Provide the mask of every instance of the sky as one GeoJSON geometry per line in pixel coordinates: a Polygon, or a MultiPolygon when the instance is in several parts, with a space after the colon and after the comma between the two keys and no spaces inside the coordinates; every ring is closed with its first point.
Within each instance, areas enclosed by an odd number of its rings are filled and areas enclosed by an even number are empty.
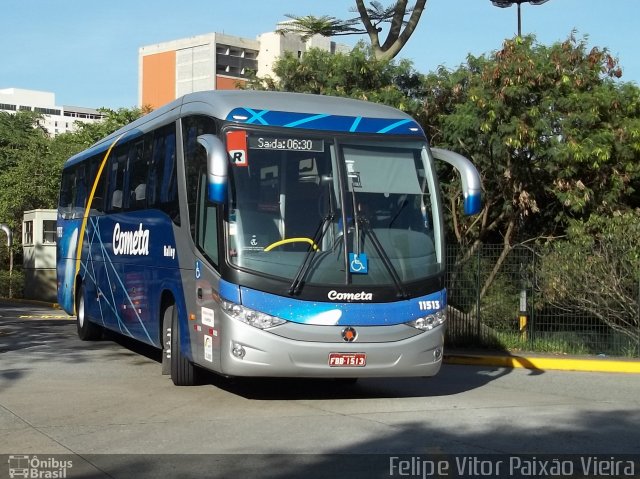
{"type": "MultiPolygon", "coordinates": [[[[138,49],[142,46],[213,32],[251,38],[275,29],[278,22],[286,19],[285,15],[327,15],[343,19],[355,17],[353,0],[242,0],[235,2],[224,0],[108,0],[0,0],[3,21],[0,30],[0,88],[22,88],[56,93],[56,106],[104,107],[113,109],[135,107],[138,101],[138,49]]],[[[429,0],[417,28],[398,58],[411,59],[416,70],[426,74],[442,65],[452,70],[465,62],[468,54],[477,56],[499,50],[504,39],[513,37],[517,32],[517,8],[496,8],[489,0],[429,0]]],[[[546,44],[564,40],[575,30],[580,38],[585,37],[589,46],[605,47],[620,60],[623,70],[622,80],[640,84],[640,56],[637,52],[640,42],[640,0],[551,0],[540,6],[522,5],[522,34],[533,33],[539,43],[546,44]]],[[[351,46],[366,36],[340,36],[333,39],[351,46]]],[[[390,5],[394,0],[380,0],[383,5],[390,5]]]]}

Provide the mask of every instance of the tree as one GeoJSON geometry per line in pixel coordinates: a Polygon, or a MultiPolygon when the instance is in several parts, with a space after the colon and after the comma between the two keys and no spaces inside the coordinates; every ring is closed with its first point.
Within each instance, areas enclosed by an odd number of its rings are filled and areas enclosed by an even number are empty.
{"type": "Polygon", "coordinates": [[[46,143],[47,137],[46,130],[39,124],[42,119],[41,115],[28,111],[19,111],[13,114],[6,112],[0,112],[0,172],[5,171],[9,168],[33,155],[35,151],[41,150],[46,143]]]}
{"type": "Polygon", "coordinates": [[[105,116],[102,121],[93,123],[76,123],[77,129],[72,133],[73,139],[83,146],[83,149],[114,132],[120,128],[138,119],[143,115],[152,112],[151,107],[145,106],[141,108],[134,107],[132,108],[120,108],[116,110],[105,108],[98,109],[105,116]]]}
{"type": "Polygon", "coordinates": [[[363,0],[355,0],[356,6],[355,10],[360,16],[356,18],[343,20],[328,16],[317,17],[312,15],[302,16],[286,15],[293,20],[276,31],[282,34],[293,33],[300,34],[305,40],[317,34],[327,37],[343,35],[367,34],[370,40],[373,53],[377,60],[389,60],[398,55],[415,30],[426,5],[427,0],[417,0],[414,6],[408,6],[408,0],[399,0],[393,5],[385,7],[379,2],[375,1],[370,3],[371,7],[367,8],[363,0]],[[380,34],[385,24],[389,24],[386,39],[381,43],[380,34]],[[362,27],[356,27],[358,23],[362,23],[362,27]],[[408,14],[410,19],[405,20],[408,14]]]}
{"type": "Polygon", "coordinates": [[[569,220],[587,218],[593,213],[608,214],[617,209],[637,206],[637,192],[640,182],[640,91],[635,85],[617,82],[621,72],[618,62],[604,49],[587,49],[586,42],[571,35],[566,41],[547,46],[537,44],[532,36],[505,41],[502,49],[488,56],[470,57],[455,73],[441,70],[428,77],[425,111],[430,120],[426,127],[435,143],[455,150],[472,159],[482,173],[484,197],[482,213],[474,218],[463,218],[459,213],[459,188],[447,189],[454,237],[472,253],[481,243],[501,243],[504,251],[483,288],[483,294],[514,244],[563,234],[569,220]]]}
{"type": "Polygon", "coordinates": [[[633,349],[639,344],[640,338],[639,310],[638,295],[640,284],[640,210],[630,210],[625,212],[617,212],[611,216],[592,215],[587,221],[571,221],[566,240],[554,243],[542,258],[539,275],[539,286],[542,296],[548,304],[555,305],[567,312],[578,313],[589,318],[596,318],[616,331],[625,335],[630,339],[629,343],[633,349]],[[592,253],[585,256],[585,250],[592,253]]]}
{"type": "Polygon", "coordinates": [[[252,89],[298,92],[342,96],[388,104],[410,113],[418,115],[423,107],[421,101],[423,76],[414,70],[410,62],[406,60],[399,61],[389,60],[384,61],[373,59],[369,50],[360,45],[348,54],[338,53],[334,54],[318,49],[311,49],[300,59],[287,52],[274,64],[275,79],[268,77],[252,77],[245,87],[252,89]]]}
{"type": "MultiPolygon", "coordinates": [[[[16,232],[21,224],[23,211],[40,207],[52,206],[48,200],[52,197],[51,174],[51,167],[47,162],[49,150],[49,138],[45,130],[40,126],[41,116],[32,112],[19,111],[14,114],[0,111],[0,222],[7,224],[16,232]]],[[[57,190],[53,197],[57,196],[57,190]]]]}
{"type": "Polygon", "coordinates": [[[100,110],[107,115],[104,120],[94,123],[77,123],[77,131],[50,138],[40,124],[41,116],[28,112],[17,112],[13,114],[0,112],[0,222],[6,223],[15,231],[20,231],[23,212],[31,209],[42,208],[54,208],[57,204],[62,166],[68,158],[87,148],[100,139],[141,116],[147,110],[122,108],[116,111],[105,109],[100,110]]]}

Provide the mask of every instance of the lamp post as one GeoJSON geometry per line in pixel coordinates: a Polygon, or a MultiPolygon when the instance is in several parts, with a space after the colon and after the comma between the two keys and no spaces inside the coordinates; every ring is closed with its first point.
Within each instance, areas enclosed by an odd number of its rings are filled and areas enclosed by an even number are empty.
{"type": "Polygon", "coordinates": [[[493,5],[502,8],[506,8],[510,7],[515,4],[517,5],[518,34],[519,38],[521,35],[521,3],[529,3],[533,5],[540,5],[547,2],[549,0],[491,0],[493,5]]]}
{"type": "Polygon", "coordinates": [[[12,298],[12,280],[13,260],[13,256],[12,243],[13,235],[11,230],[8,226],[4,224],[0,224],[0,228],[7,236],[7,243],[9,254],[9,298],[12,298]]]}

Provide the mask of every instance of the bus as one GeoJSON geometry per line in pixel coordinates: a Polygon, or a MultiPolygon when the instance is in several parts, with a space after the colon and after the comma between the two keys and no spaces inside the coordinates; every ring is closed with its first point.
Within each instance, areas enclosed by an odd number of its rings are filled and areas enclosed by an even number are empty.
{"type": "Polygon", "coordinates": [[[352,99],[292,93],[251,91],[209,91],[188,94],[131,123],[71,158],[63,166],[57,224],[58,304],[76,318],[80,340],[98,340],[105,328],[162,349],[162,371],[177,385],[194,385],[201,368],[224,376],[329,378],[350,380],[367,377],[433,376],[442,363],[447,300],[444,282],[445,244],[442,206],[434,159],[452,164],[460,173],[466,214],[476,214],[480,207],[480,178],[472,162],[453,152],[431,148],[418,122],[392,107],[352,99]]]}

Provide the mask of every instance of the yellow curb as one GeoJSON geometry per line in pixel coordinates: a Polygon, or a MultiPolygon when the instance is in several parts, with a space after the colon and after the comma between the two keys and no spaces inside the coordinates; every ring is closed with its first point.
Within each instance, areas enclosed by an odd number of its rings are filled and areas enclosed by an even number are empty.
{"type": "Polygon", "coordinates": [[[27,320],[75,320],[75,316],[70,316],[66,314],[54,315],[22,315],[18,316],[18,319],[27,320]]]}
{"type": "Polygon", "coordinates": [[[640,361],[629,360],[593,359],[557,358],[541,357],[505,356],[484,356],[445,354],[444,358],[444,362],[448,364],[476,365],[515,368],[522,368],[536,370],[554,370],[600,372],[629,373],[640,374],[640,361]]]}

